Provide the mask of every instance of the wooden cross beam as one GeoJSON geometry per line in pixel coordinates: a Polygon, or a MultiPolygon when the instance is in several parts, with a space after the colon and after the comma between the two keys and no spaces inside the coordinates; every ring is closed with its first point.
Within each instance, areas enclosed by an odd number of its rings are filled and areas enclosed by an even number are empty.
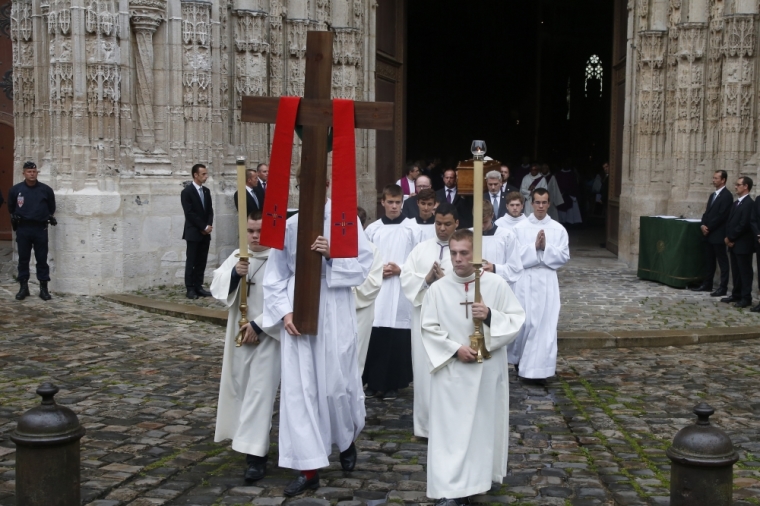
{"type": "MultiPolygon", "coordinates": [[[[309,249],[312,243],[323,233],[327,175],[328,129],[332,124],[332,106],[331,95],[333,50],[333,32],[311,31],[307,35],[304,97],[300,102],[296,123],[303,127],[300,183],[299,216],[296,257],[296,269],[294,311],[294,324],[300,333],[316,335],[318,331],[319,299],[321,280],[322,255],[309,249]]],[[[355,128],[368,129],[393,130],[394,104],[386,102],[355,102],[355,128]]],[[[276,123],[279,97],[248,97],[242,97],[241,120],[245,122],[276,123]]]]}

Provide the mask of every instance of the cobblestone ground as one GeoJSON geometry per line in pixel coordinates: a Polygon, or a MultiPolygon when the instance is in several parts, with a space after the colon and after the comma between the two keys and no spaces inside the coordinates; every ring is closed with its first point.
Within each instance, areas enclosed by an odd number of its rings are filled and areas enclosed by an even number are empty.
{"type": "MultiPolygon", "coordinates": [[[[241,478],[244,459],[225,444],[212,442],[222,347],[222,330],[217,326],[146,313],[91,297],[59,296],[46,304],[34,295],[22,303],[12,300],[17,287],[0,266],[0,506],[13,506],[15,448],[8,437],[21,413],[38,403],[34,390],[42,381],[53,381],[62,389],[56,400],[76,411],[88,432],[82,442],[82,504],[110,506],[253,504],[278,506],[285,501],[281,492],[294,473],[276,466],[277,418],[274,424],[269,475],[254,486],[245,486],[241,478]]],[[[736,506],[760,505],[760,341],[739,341],[730,343],[673,348],[594,350],[560,356],[557,375],[544,387],[524,385],[512,377],[510,385],[511,430],[509,476],[487,494],[474,498],[478,503],[528,505],[668,505],[669,469],[665,449],[678,429],[694,422],[693,405],[706,400],[717,410],[712,422],[729,432],[741,456],[734,470],[734,497],[736,506]]],[[[341,472],[335,452],[330,468],[322,471],[322,489],[290,502],[302,506],[376,506],[383,503],[426,504],[426,443],[412,437],[411,388],[393,402],[367,400],[367,426],[357,444],[361,453],[354,473],[341,472]]]]}

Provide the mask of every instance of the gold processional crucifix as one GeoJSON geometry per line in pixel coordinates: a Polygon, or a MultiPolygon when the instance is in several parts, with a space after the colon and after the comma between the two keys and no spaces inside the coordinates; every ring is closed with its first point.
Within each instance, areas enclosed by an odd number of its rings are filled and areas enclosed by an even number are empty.
{"type": "MultiPolygon", "coordinates": [[[[323,235],[327,172],[328,130],[332,123],[332,103],[331,96],[334,32],[310,31],[307,34],[304,96],[300,103],[295,125],[303,126],[300,187],[309,191],[300,191],[299,202],[299,217],[296,256],[296,269],[293,323],[302,334],[317,335],[318,323],[322,259],[322,255],[309,249],[319,235],[323,235]]],[[[394,102],[355,102],[355,127],[361,129],[393,130],[394,102]]],[[[279,97],[242,97],[241,122],[275,123],[277,116],[279,97]]]]}

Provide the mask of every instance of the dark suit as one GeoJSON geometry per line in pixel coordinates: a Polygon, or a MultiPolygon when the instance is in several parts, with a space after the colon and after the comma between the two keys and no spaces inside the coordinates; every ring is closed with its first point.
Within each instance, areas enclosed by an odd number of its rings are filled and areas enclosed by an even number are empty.
{"type": "Polygon", "coordinates": [[[753,277],[752,256],[755,250],[755,241],[752,230],[751,221],[753,210],[753,199],[747,194],[743,199],[732,204],[726,226],[726,238],[735,245],[729,248],[729,252],[733,282],[732,296],[739,299],[743,302],[751,302],[751,293],[753,277]]]}
{"type": "MultiPolygon", "coordinates": [[[[507,206],[506,197],[507,193],[501,191],[499,195],[498,209],[494,209],[494,220],[498,219],[507,214],[507,206]]],[[[492,197],[490,192],[486,191],[483,196],[484,200],[492,203],[492,197]]]]}
{"type": "Polygon", "coordinates": [[[705,247],[705,276],[702,285],[707,288],[712,288],[716,267],[716,260],[720,270],[720,291],[726,291],[729,278],[729,263],[727,251],[724,240],[726,236],[726,225],[733,201],[733,196],[725,186],[716,199],[714,191],[709,197],[705,212],[702,217],[701,224],[706,226],[710,232],[704,237],[705,247]]]}
{"type": "Polygon", "coordinates": [[[404,203],[402,209],[402,215],[408,218],[417,218],[419,215],[419,208],[416,196],[407,199],[404,203]]]}
{"type": "MultiPolygon", "coordinates": [[[[246,191],[246,197],[247,213],[249,214],[254,211],[259,211],[263,210],[264,199],[264,195],[263,191],[260,186],[256,186],[251,191],[255,194],[255,198],[251,196],[251,192],[246,191]]],[[[238,192],[236,191],[233,196],[233,201],[236,209],[239,209],[237,195],[238,197],[238,192]]]]}
{"type": "Polygon", "coordinates": [[[188,289],[202,287],[204,274],[206,266],[210,242],[210,234],[201,234],[205,229],[213,224],[213,209],[210,190],[206,187],[202,187],[204,198],[203,204],[199,194],[192,182],[181,191],[181,201],[185,217],[183,239],[187,241],[187,247],[185,275],[185,284],[188,289]]]}
{"type": "Polygon", "coordinates": [[[752,217],[751,218],[751,226],[753,233],[754,237],[753,238],[754,242],[755,250],[757,254],[758,270],[759,282],[760,280],[760,243],[758,239],[760,235],[760,198],[754,200],[752,217]]]}
{"type": "MultiPolygon", "coordinates": [[[[472,208],[473,210],[472,198],[462,195],[457,191],[453,199],[452,203],[455,207],[459,215],[459,229],[472,227],[473,219],[472,208]]],[[[448,202],[446,189],[445,187],[436,191],[436,200],[441,203],[448,202]]]]}
{"type": "Polygon", "coordinates": [[[515,192],[520,193],[520,189],[517,187],[507,183],[506,188],[503,184],[502,187],[502,192],[506,194],[513,192],[515,192]]]}

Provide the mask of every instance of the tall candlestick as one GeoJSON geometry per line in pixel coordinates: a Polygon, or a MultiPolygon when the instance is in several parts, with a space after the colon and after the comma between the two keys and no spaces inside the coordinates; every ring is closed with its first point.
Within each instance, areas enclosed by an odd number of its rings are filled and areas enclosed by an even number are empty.
{"type": "MultiPolygon", "coordinates": [[[[248,262],[247,221],[247,200],[246,177],[246,164],[244,156],[238,156],[236,161],[237,169],[237,186],[239,241],[239,260],[248,262]]],[[[239,309],[240,307],[241,316],[238,323],[240,327],[249,323],[247,319],[247,303],[248,281],[246,276],[239,282],[240,302],[239,309]]],[[[243,334],[241,330],[236,337],[236,347],[242,346],[242,340],[243,334]]]]}
{"type": "Polygon", "coordinates": [[[482,221],[483,195],[483,155],[476,153],[474,158],[473,177],[473,263],[478,264],[482,264],[482,241],[483,225],[482,221]]]}

